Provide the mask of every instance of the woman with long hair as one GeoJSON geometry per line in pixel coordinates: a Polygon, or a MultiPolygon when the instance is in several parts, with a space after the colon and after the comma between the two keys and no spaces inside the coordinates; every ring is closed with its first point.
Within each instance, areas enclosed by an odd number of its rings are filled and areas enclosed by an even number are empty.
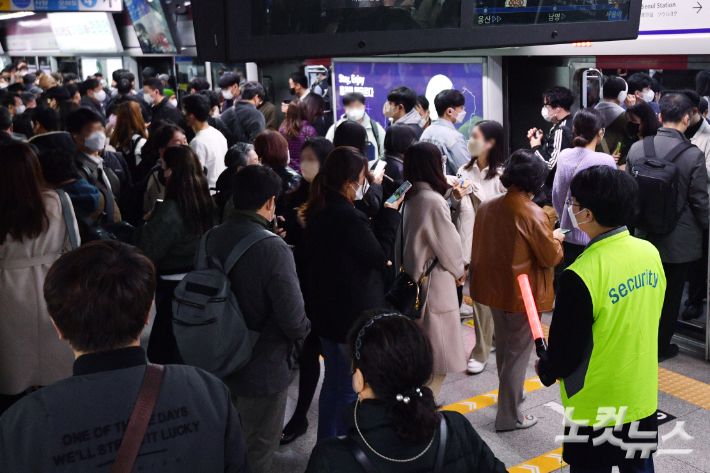
{"type": "MultiPolygon", "coordinates": [[[[307,414],[314,396],[320,375],[320,364],[319,357],[322,351],[316,323],[311,319],[311,330],[306,339],[299,358],[299,378],[298,399],[296,407],[292,417],[283,430],[281,445],[288,444],[305,433],[308,427],[307,414]]],[[[299,186],[287,196],[287,212],[285,225],[286,233],[285,241],[297,249],[301,243],[303,235],[302,221],[297,214],[301,208],[308,200],[312,181],[323,166],[327,157],[334,148],[332,143],[323,137],[308,139],[304,144],[301,156],[302,171],[304,179],[299,186]]],[[[296,268],[299,276],[303,281],[304,269],[304,262],[296,258],[296,268]]],[[[305,313],[309,313],[308,306],[305,313]]],[[[300,256],[300,252],[295,253],[300,256]]]]}
{"type": "Polygon", "coordinates": [[[289,103],[285,119],[279,129],[279,133],[287,139],[290,158],[290,166],[295,172],[300,172],[300,155],[303,144],[306,140],[317,136],[317,131],[307,122],[306,107],[305,103],[298,101],[289,103]]]}
{"type": "Polygon", "coordinates": [[[315,94],[308,94],[304,102],[306,119],[309,124],[315,129],[319,137],[325,137],[328,131],[333,124],[333,121],[331,117],[325,113],[326,107],[326,101],[322,96],[315,94]]]}
{"type": "Polygon", "coordinates": [[[311,184],[310,197],[300,213],[306,227],[301,243],[296,248],[296,259],[304,262],[303,271],[299,275],[303,281],[304,297],[309,318],[317,324],[325,362],[325,378],[320,396],[318,439],[346,434],[346,429],[342,419],[342,413],[346,406],[356,398],[350,381],[350,360],[345,347],[346,335],[363,311],[386,306],[383,276],[400,222],[399,207],[402,198],[393,204],[385,203],[380,213],[380,221],[375,234],[367,216],[355,208],[354,202],[362,199],[367,170],[367,159],[355,148],[341,147],[331,152],[311,184]]]}
{"type": "Polygon", "coordinates": [[[43,295],[43,283],[50,266],[64,253],[72,249],[70,233],[79,234],[71,204],[67,196],[61,198],[57,192],[46,188],[39,161],[30,147],[19,141],[0,147],[3,171],[0,175],[0,302],[0,405],[0,414],[26,393],[29,388],[48,385],[71,376],[74,357],[71,348],[59,338],[50,318],[43,295]],[[66,205],[70,215],[64,215],[62,199],[66,205]]]}
{"type": "Polygon", "coordinates": [[[211,228],[217,224],[217,209],[209,192],[207,180],[198,157],[188,145],[171,146],[164,151],[162,162],[167,180],[163,202],[158,201],[153,210],[143,218],[147,221],[144,226],[137,228],[134,237],[135,243],[155,265],[158,276],[156,295],[156,315],[146,354],[152,363],[182,363],[172,331],[172,295],[175,289],[186,273],[194,269],[194,261],[202,236],[211,228]]]}
{"type": "Polygon", "coordinates": [[[443,172],[441,153],[436,145],[429,143],[415,143],[407,149],[404,156],[403,177],[412,184],[412,189],[406,194],[402,212],[403,217],[402,240],[397,242],[396,255],[403,254],[402,269],[415,280],[420,281],[429,270],[429,276],[423,284],[421,298],[424,302],[420,321],[434,348],[434,376],[428,384],[437,398],[447,374],[466,370],[466,354],[464,350],[457,293],[457,287],[462,286],[465,280],[464,257],[460,238],[452,221],[449,207],[444,197],[451,189],[443,172]]]}
{"type": "MultiPolygon", "coordinates": [[[[457,185],[454,189],[451,201],[454,209],[454,222],[462,240],[464,261],[468,269],[470,260],[476,213],[483,201],[506,191],[500,180],[505,160],[503,145],[504,137],[502,124],[492,120],[485,120],[475,124],[468,142],[468,150],[472,160],[457,171],[457,185]]],[[[477,374],[483,371],[488,360],[493,342],[493,325],[490,308],[474,302],[471,308],[462,301],[460,307],[461,315],[473,315],[476,338],[476,345],[470,355],[467,369],[470,374],[477,374]]]]}
{"type": "Polygon", "coordinates": [[[656,135],[661,125],[658,120],[658,117],[652,107],[646,103],[639,103],[627,109],[627,114],[629,121],[627,127],[630,138],[630,140],[623,144],[621,149],[620,156],[618,163],[618,167],[621,171],[626,169],[626,159],[629,151],[632,145],[646,137],[656,135]]]}
{"type": "Polygon", "coordinates": [[[384,157],[382,158],[386,163],[383,181],[382,182],[384,192],[383,196],[391,196],[399,187],[403,182],[403,160],[404,154],[407,148],[418,140],[416,133],[412,127],[405,125],[392,125],[387,130],[384,141],[384,157]]]}
{"type": "Polygon", "coordinates": [[[417,324],[400,314],[374,310],[358,320],[348,335],[347,348],[352,364],[352,385],[358,393],[357,401],[348,405],[344,415],[349,437],[344,441],[335,438],[327,439],[318,443],[311,454],[306,473],[360,472],[364,470],[352,452],[353,446],[364,453],[379,473],[395,472],[399,473],[436,471],[437,458],[441,457],[441,470],[450,473],[505,473],[505,465],[497,458],[463,415],[453,411],[439,411],[432,391],[426,386],[432,376],[435,361],[431,344],[427,336],[417,324]],[[446,430],[446,440],[441,440],[443,428],[446,430]]]}
{"type": "Polygon", "coordinates": [[[137,167],[140,163],[142,158],[141,154],[148,137],[146,130],[146,126],[142,116],[140,107],[137,102],[128,101],[123,103],[117,108],[116,119],[116,124],[111,135],[109,144],[115,149],[123,154],[133,178],[134,182],[140,181],[145,175],[137,175],[137,167]]]}
{"type": "Polygon", "coordinates": [[[290,166],[289,151],[289,144],[281,133],[270,130],[266,130],[255,138],[254,145],[254,149],[262,164],[269,167],[277,173],[282,181],[282,194],[277,201],[276,206],[277,215],[283,215],[286,211],[285,203],[287,194],[298,187],[302,179],[301,175],[290,166]]]}

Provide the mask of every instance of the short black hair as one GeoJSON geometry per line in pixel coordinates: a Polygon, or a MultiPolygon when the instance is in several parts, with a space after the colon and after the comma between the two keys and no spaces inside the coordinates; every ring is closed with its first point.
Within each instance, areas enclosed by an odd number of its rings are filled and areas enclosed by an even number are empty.
{"type": "Polygon", "coordinates": [[[706,96],[710,95],[710,71],[706,70],[702,70],[696,75],[695,79],[696,87],[696,91],[702,96],[706,96]]]}
{"type": "Polygon", "coordinates": [[[219,78],[218,85],[221,88],[227,88],[239,83],[241,78],[235,73],[230,72],[226,72],[219,78]]]}
{"type": "Polygon", "coordinates": [[[51,107],[45,106],[43,107],[37,107],[33,110],[31,120],[38,123],[48,132],[55,131],[59,131],[61,121],[59,112],[51,107]]]}
{"type": "Polygon", "coordinates": [[[663,91],[664,89],[660,82],[656,79],[652,77],[652,84],[651,88],[654,92],[658,93],[663,91]]]}
{"type": "Polygon", "coordinates": [[[517,187],[522,191],[527,193],[532,192],[537,194],[544,183],[549,171],[547,163],[542,159],[536,155],[534,151],[529,149],[520,149],[512,154],[505,164],[505,168],[500,178],[501,182],[506,189],[513,185],[517,187]]]}
{"type": "Polygon", "coordinates": [[[101,85],[99,80],[95,78],[90,78],[82,82],[79,88],[81,95],[86,95],[88,90],[92,90],[92,91],[101,85]]]}
{"type": "Polygon", "coordinates": [[[694,108],[699,108],[701,97],[698,93],[691,89],[686,89],[681,92],[681,93],[690,99],[690,100],[693,104],[694,108]]]}
{"type": "Polygon", "coordinates": [[[404,86],[397,86],[390,90],[387,96],[387,101],[395,104],[396,105],[403,105],[406,113],[410,112],[415,106],[417,102],[417,94],[411,88],[404,86]]]}
{"type": "Polygon", "coordinates": [[[670,93],[663,96],[659,102],[660,113],[662,121],[665,123],[680,123],[686,114],[692,116],[694,106],[690,99],[686,95],[678,93],[670,93]]]}
{"type": "Polygon", "coordinates": [[[651,106],[648,103],[640,102],[635,105],[627,109],[627,116],[634,116],[640,119],[640,129],[644,137],[656,135],[660,126],[657,115],[651,106]]]}
{"type": "Polygon", "coordinates": [[[627,81],[629,88],[629,93],[633,94],[637,91],[642,91],[646,88],[651,88],[653,83],[651,78],[648,74],[642,73],[635,73],[628,78],[627,81]]]}
{"type": "Polygon", "coordinates": [[[36,75],[31,73],[27,73],[29,74],[24,75],[22,79],[25,86],[30,86],[34,84],[34,83],[37,79],[36,75]]]}
{"type": "Polygon", "coordinates": [[[244,84],[241,89],[241,96],[243,100],[250,100],[257,96],[264,99],[265,93],[263,86],[259,82],[253,81],[249,81],[244,84]]]}
{"type": "Polygon", "coordinates": [[[296,84],[300,84],[303,88],[308,88],[308,79],[304,74],[297,72],[293,72],[295,73],[290,74],[289,78],[294,82],[294,86],[296,84]]]}
{"type": "Polygon", "coordinates": [[[248,155],[250,150],[254,150],[254,145],[249,143],[239,142],[230,147],[225,155],[224,160],[226,166],[229,167],[235,166],[236,167],[244,167],[248,165],[248,155]]]}
{"type": "Polygon", "coordinates": [[[150,137],[153,142],[154,149],[156,152],[160,149],[166,148],[175,135],[175,132],[184,132],[181,128],[176,125],[170,124],[166,124],[159,127],[153,132],[151,132],[150,137]]]}
{"type": "Polygon", "coordinates": [[[7,131],[13,124],[13,118],[11,113],[8,108],[4,107],[0,107],[0,131],[7,131]]]}
{"type": "Polygon", "coordinates": [[[116,87],[117,91],[120,95],[127,95],[131,93],[132,92],[132,88],[131,81],[125,77],[121,77],[117,83],[116,87]]]}
{"type": "Polygon", "coordinates": [[[135,75],[131,72],[127,70],[123,73],[122,73],[120,77],[128,80],[132,83],[135,82],[135,75]]]}
{"type": "Polygon", "coordinates": [[[702,97],[698,108],[698,113],[701,115],[705,113],[708,109],[709,107],[708,100],[704,97],[702,97]]]}
{"type": "Polygon", "coordinates": [[[81,133],[82,130],[86,125],[98,122],[102,124],[105,123],[103,119],[95,110],[85,107],[78,107],[68,114],[66,121],[66,125],[68,133],[81,133]]]}
{"type": "Polygon", "coordinates": [[[368,144],[367,132],[364,126],[359,123],[354,121],[346,120],[339,124],[336,128],[334,133],[333,142],[335,148],[344,147],[352,147],[356,149],[361,153],[365,154],[367,150],[367,142],[368,144]]]}
{"type": "Polygon", "coordinates": [[[315,154],[322,168],[328,155],[332,152],[335,147],[331,141],[323,137],[314,137],[306,140],[303,144],[301,148],[302,151],[307,148],[311,148],[315,154]]]}
{"type": "Polygon", "coordinates": [[[94,72],[94,77],[100,78],[103,79],[103,74],[100,72],[96,72],[95,74],[94,72]]]}
{"type": "Polygon", "coordinates": [[[79,92],[79,84],[75,83],[73,83],[65,86],[70,95],[71,98],[73,99],[76,93],[79,92]]]}
{"type": "Polygon", "coordinates": [[[638,188],[636,181],[629,173],[606,166],[594,166],[578,172],[571,181],[570,188],[571,194],[577,201],[581,207],[592,211],[594,218],[602,227],[618,227],[626,224],[634,211],[634,204],[638,188]]]}
{"type": "Polygon", "coordinates": [[[37,94],[36,94],[32,92],[24,92],[20,94],[23,104],[27,105],[29,103],[37,99],[37,94]]]}
{"type": "Polygon", "coordinates": [[[74,80],[78,80],[79,78],[77,74],[69,72],[70,73],[65,73],[63,77],[63,81],[66,83],[66,82],[74,80]]]}
{"type": "Polygon", "coordinates": [[[53,149],[37,154],[42,171],[43,176],[46,182],[58,187],[63,183],[72,179],[79,179],[80,177],[73,155],[72,150],[58,149],[53,149]]]}
{"type": "Polygon", "coordinates": [[[192,94],[185,96],[182,100],[182,106],[186,113],[194,115],[196,120],[203,122],[208,120],[210,112],[210,106],[208,98],[198,93],[199,94],[192,94]]]}
{"type": "Polygon", "coordinates": [[[9,106],[15,106],[15,98],[20,98],[20,94],[19,94],[15,92],[6,92],[0,95],[0,104],[2,107],[9,108],[9,106]]]}
{"type": "Polygon", "coordinates": [[[74,350],[82,352],[100,352],[126,347],[140,337],[152,305],[156,284],[156,273],[153,264],[136,247],[120,242],[107,240],[91,242],[63,255],[51,266],[44,283],[44,296],[50,316],[63,336],[74,350]]]}
{"type": "Polygon", "coordinates": [[[112,80],[116,82],[118,82],[124,74],[128,72],[126,69],[118,69],[112,72],[112,80]]]}
{"type": "Polygon", "coordinates": [[[414,128],[408,125],[395,124],[389,127],[386,133],[384,141],[384,147],[387,152],[399,154],[403,155],[407,148],[418,140],[417,133],[414,128]]]}
{"type": "Polygon", "coordinates": [[[437,113],[440,117],[444,116],[448,108],[456,108],[465,105],[465,98],[460,91],[453,89],[440,91],[436,96],[434,102],[437,113]]]}
{"type": "Polygon", "coordinates": [[[157,76],[157,73],[153,67],[147,66],[149,67],[145,67],[142,71],[142,76],[144,79],[153,78],[157,76]]]}
{"type": "Polygon", "coordinates": [[[575,99],[574,93],[570,89],[559,86],[555,86],[546,90],[543,94],[543,100],[545,105],[549,105],[554,108],[560,107],[568,112],[574,103],[575,99]]]}
{"type": "Polygon", "coordinates": [[[206,78],[202,77],[196,77],[188,84],[188,91],[193,89],[197,92],[204,90],[212,88],[206,78]]]}
{"type": "Polygon", "coordinates": [[[26,89],[22,83],[18,82],[15,83],[11,84],[5,89],[9,92],[18,93],[24,92],[26,89]]]}
{"type": "Polygon", "coordinates": [[[211,90],[203,90],[198,93],[202,95],[208,99],[210,104],[210,110],[214,108],[214,107],[218,107],[219,105],[220,94],[218,92],[211,90]]]}
{"type": "Polygon", "coordinates": [[[365,104],[366,100],[363,94],[356,92],[346,93],[342,98],[342,102],[343,106],[347,106],[354,102],[359,102],[365,104]]]}
{"type": "Polygon", "coordinates": [[[235,210],[251,211],[255,211],[259,209],[269,200],[273,197],[279,198],[282,192],[282,180],[269,166],[246,166],[234,175],[232,182],[233,203],[235,210]]]}
{"type": "Polygon", "coordinates": [[[148,87],[153,90],[157,90],[161,96],[162,95],[163,95],[164,86],[162,82],[159,78],[155,77],[151,77],[151,78],[144,80],[143,85],[148,87]]]}
{"type": "Polygon", "coordinates": [[[421,106],[423,110],[428,111],[430,106],[429,100],[423,95],[418,95],[417,98],[417,104],[421,106]]]}
{"type": "Polygon", "coordinates": [[[604,99],[617,99],[618,95],[622,92],[626,90],[627,86],[626,82],[620,77],[611,76],[605,79],[602,89],[604,99]]]}

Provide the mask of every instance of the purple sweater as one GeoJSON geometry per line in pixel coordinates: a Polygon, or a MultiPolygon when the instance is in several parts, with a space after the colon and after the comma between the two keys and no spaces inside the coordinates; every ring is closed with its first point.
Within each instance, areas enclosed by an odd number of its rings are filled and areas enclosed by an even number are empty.
{"type": "MultiPolygon", "coordinates": [[[[304,125],[297,139],[287,139],[290,158],[290,162],[289,166],[297,172],[300,173],[300,160],[301,148],[304,142],[309,138],[316,137],[317,133],[315,129],[304,121],[303,124],[304,125]]],[[[283,135],[285,135],[285,129],[283,126],[278,131],[283,135]]]]}
{"type": "Polygon", "coordinates": [[[552,194],[553,205],[559,217],[561,229],[571,229],[564,241],[572,244],[587,245],[590,241],[588,236],[580,229],[574,229],[567,208],[567,200],[571,197],[569,187],[573,178],[578,172],[591,167],[601,165],[617,169],[616,163],[610,155],[589,150],[585,148],[570,148],[562,151],[558,157],[556,174],[554,180],[552,194]]]}

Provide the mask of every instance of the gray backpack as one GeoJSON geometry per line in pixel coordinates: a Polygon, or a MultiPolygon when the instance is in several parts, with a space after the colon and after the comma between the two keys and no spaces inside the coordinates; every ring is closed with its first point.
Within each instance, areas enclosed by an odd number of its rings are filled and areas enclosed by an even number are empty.
{"type": "Polygon", "coordinates": [[[228,275],[242,255],[253,245],[261,240],[277,236],[265,229],[255,231],[244,237],[230,253],[224,266],[216,257],[207,254],[207,241],[212,230],[208,231],[202,238],[198,252],[196,269],[186,275],[174,291],[172,306],[173,312],[173,331],[180,353],[185,364],[196,366],[222,378],[237,371],[245,366],[251,358],[252,348],[258,339],[259,333],[248,329],[243,315],[231,286],[228,275]]]}

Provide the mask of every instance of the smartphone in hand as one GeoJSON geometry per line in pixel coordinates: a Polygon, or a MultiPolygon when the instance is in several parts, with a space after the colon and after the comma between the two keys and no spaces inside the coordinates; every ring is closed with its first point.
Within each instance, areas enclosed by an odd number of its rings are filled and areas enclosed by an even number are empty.
{"type": "Polygon", "coordinates": [[[403,196],[412,186],[410,182],[409,181],[405,181],[394,193],[386,202],[390,204],[393,204],[403,196]]]}

